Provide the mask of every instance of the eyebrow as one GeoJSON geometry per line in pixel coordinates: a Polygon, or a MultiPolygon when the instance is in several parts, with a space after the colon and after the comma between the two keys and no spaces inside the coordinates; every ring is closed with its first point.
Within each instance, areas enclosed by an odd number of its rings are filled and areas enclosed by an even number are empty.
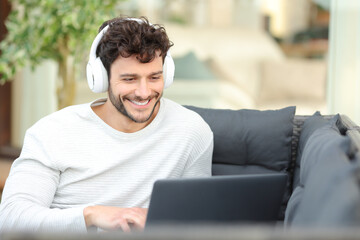
{"type": "Polygon", "coordinates": [[[134,77],[138,75],[136,74],[124,73],[126,74],[121,74],[120,77],[134,77]]]}
{"type": "Polygon", "coordinates": [[[151,73],[150,75],[155,75],[162,74],[163,73],[162,69],[161,71],[151,73]]]}
{"type": "MultiPolygon", "coordinates": [[[[138,76],[138,74],[126,73],[120,75],[121,79],[123,77],[134,77],[138,76]]],[[[161,71],[153,72],[150,74],[148,75],[151,76],[161,74],[163,73],[162,69],[161,71]]]]}

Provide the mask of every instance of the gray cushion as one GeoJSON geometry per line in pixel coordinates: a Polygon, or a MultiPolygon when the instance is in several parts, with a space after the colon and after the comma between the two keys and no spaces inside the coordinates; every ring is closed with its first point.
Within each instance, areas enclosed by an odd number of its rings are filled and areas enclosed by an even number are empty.
{"type": "Polygon", "coordinates": [[[323,188],[322,191],[326,200],[322,205],[322,209],[319,213],[316,220],[315,225],[321,227],[350,227],[354,226],[359,227],[360,223],[360,159],[357,159],[338,169],[333,176],[329,177],[329,184],[323,188]]]}
{"type": "Polygon", "coordinates": [[[336,122],[339,116],[335,116],[326,126],[315,131],[310,137],[306,143],[301,161],[300,178],[301,183],[304,187],[303,191],[298,190],[301,186],[295,189],[296,195],[292,196],[289,201],[289,207],[286,211],[285,225],[293,227],[295,226],[322,227],[340,227],[349,226],[359,220],[358,214],[353,212],[359,207],[359,201],[360,197],[359,190],[358,177],[355,173],[359,171],[359,164],[350,159],[351,154],[350,139],[346,136],[342,136],[336,126],[336,122]]]}
{"type": "Polygon", "coordinates": [[[250,174],[254,174],[277,173],[278,171],[273,170],[269,169],[256,165],[252,165],[246,166],[242,165],[238,165],[222,164],[214,163],[212,166],[212,171],[213,175],[233,175],[250,174]]]}
{"type": "Polygon", "coordinates": [[[295,111],[295,107],[288,107],[283,109],[262,111],[254,110],[233,110],[207,109],[190,106],[186,106],[190,109],[200,114],[209,125],[214,134],[214,146],[213,163],[217,163],[239,165],[257,165],[266,168],[279,171],[285,171],[289,164],[291,151],[291,139],[293,126],[292,122],[295,111]]]}
{"type": "Polygon", "coordinates": [[[303,186],[299,186],[297,187],[296,187],[291,196],[291,197],[288,202],[286,209],[284,223],[285,227],[287,227],[291,225],[296,214],[303,195],[304,189],[304,187],[303,186]]]}
{"type": "Polygon", "coordinates": [[[319,112],[315,112],[314,114],[306,119],[301,129],[297,151],[296,163],[294,171],[293,184],[293,189],[295,189],[299,184],[300,179],[299,173],[300,175],[300,163],[303,151],[306,143],[309,138],[313,133],[315,130],[324,126],[327,124],[328,120],[324,119],[319,112]]]}
{"type": "Polygon", "coordinates": [[[299,142],[298,150],[302,157],[296,159],[301,162],[297,164],[299,164],[300,175],[297,186],[294,190],[289,200],[285,213],[285,221],[284,225],[287,227],[291,226],[298,213],[298,209],[303,197],[304,191],[307,190],[305,184],[306,179],[309,171],[311,171],[313,164],[323,157],[321,156],[314,156],[320,154],[318,153],[327,154],[328,150],[327,148],[332,147],[327,140],[329,138],[330,142],[341,137],[335,123],[339,117],[338,115],[334,117],[331,121],[327,121],[324,123],[322,117],[316,112],[312,117],[310,117],[304,123],[303,129],[300,136],[303,134],[302,138],[299,142]],[[314,132],[311,132],[316,128],[322,125],[324,125],[314,132]]]}
{"type": "Polygon", "coordinates": [[[301,160],[300,175],[300,185],[305,185],[309,175],[313,168],[315,164],[319,161],[329,159],[336,158],[340,156],[346,158],[345,151],[345,145],[338,144],[340,145],[338,147],[337,142],[339,141],[343,141],[344,138],[341,136],[339,131],[336,125],[337,120],[339,119],[339,115],[335,115],[333,119],[330,120],[328,124],[321,128],[315,131],[310,137],[306,143],[301,160]]]}

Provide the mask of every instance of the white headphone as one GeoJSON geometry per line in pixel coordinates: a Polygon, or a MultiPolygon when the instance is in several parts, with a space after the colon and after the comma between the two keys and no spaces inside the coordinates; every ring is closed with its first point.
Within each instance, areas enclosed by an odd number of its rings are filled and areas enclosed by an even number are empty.
{"type": "MultiPolygon", "coordinates": [[[[96,56],[96,51],[99,43],[102,38],[109,27],[108,25],[102,29],[98,34],[92,43],[89,56],[89,60],[86,69],[86,75],[88,84],[91,90],[96,93],[106,92],[108,89],[108,75],[106,70],[100,58],[96,56]]],[[[175,65],[170,53],[169,49],[165,57],[163,67],[164,84],[164,88],[168,87],[172,84],[174,76],[175,69],[175,65]]],[[[145,22],[143,20],[135,18],[128,18],[124,20],[131,20],[139,22],[140,24],[145,22]]]]}

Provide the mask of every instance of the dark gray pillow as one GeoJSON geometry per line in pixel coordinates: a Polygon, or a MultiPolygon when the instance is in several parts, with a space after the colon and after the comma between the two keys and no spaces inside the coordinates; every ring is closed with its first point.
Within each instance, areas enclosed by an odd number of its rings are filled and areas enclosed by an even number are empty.
{"type": "Polygon", "coordinates": [[[217,163],[239,165],[258,165],[272,170],[285,171],[289,164],[291,152],[291,141],[293,126],[293,120],[295,112],[295,107],[288,107],[283,109],[262,111],[256,110],[234,110],[208,109],[189,106],[186,107],[200,114],[209,125],[214,134],[214,144],[213,163],[217,163]]]}
{"type": "Polygon", "coordinates": [[[338,227],[349,226],[358,218],[352,213],[350,209],[358,206],[360,198],[359,190],[359,186],[354,173],[358,170],[358,166],[354,166],[350,159],[351,152],[350,139],[346,136],[341,136],[335,122],[340,116],[336,116],[326,126],[315,131],[308,140],[305,146],[301,162],[300,181],[304,188],[302,196],[295,196],[292,204],[293,196],[289,201],[290,206],[294,204],[298,204],[296,211],[287,213],[289,217],[287,224],[293,226],[323,227],[327,226],[338,227]]]}
{"type": "Polygon", "coordinates": [[[320,112],[317,111],[311,116],[306,119],[301,129],[297,151],[296,163],[294,171],[293,184],[293,189],[294,189],[298,186],[300,181],[299,177],[300,171],[300,164],[302,155],[305,145],[307,141],[311,135],[315,130],[324,126],[329,122],[321,116],[320,112]]]}

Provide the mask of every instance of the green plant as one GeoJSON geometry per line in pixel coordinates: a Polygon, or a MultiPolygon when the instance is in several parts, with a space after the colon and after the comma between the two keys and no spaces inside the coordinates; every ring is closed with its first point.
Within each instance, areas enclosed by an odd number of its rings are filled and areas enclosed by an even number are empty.
{"type": "Polygon", "coordinates": [[[57,62],[59,71],[58,72],[59,80],[57,85],[58,109],[72,104],[75,96],[75,72],[84,55],[84,51],[89,49],[91,42],[96,34],[98,28],[104,21],[117,15],[116,8],[118,0],[12,0],[12,10],[6,22],[8,33],[4,40],[0,44],[0,72],[1,76],[0,83],[4,83],[12,78],[16,72],[26,64],[34,67],[45,59],[52,59],[57,62]]]}

